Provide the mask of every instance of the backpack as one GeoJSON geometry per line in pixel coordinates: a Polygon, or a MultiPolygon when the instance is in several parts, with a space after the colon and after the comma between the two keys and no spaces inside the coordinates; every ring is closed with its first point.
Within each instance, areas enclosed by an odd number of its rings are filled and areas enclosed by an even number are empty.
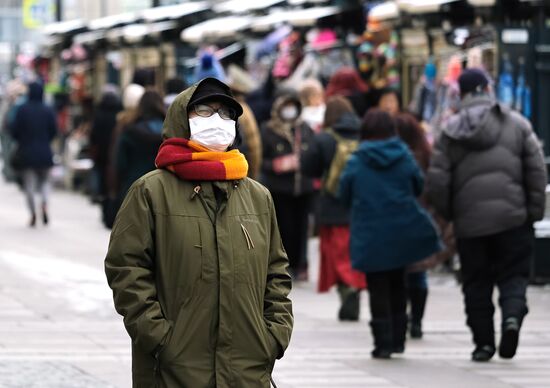
{"type": "Polygon", "coordinates": [[[327,129],[326,132],[333,136],[336,141],[336,150],[328,171],[324,178],[323,187],[325,191],[334,196],[336,196],[338,191],[339,186],[340,176],[347,162],[351,155],[357,148],[359,143],[358,140],[352,139],[347,139],[339,135],[331,129],[327,129]]]}

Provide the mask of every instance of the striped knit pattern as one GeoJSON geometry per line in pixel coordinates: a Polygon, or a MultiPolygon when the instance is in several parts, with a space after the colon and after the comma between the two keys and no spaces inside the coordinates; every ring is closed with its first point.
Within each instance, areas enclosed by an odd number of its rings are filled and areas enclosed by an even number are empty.
{"type": "Polygon", "coordinates": [[[232,150],[225,152],[217,152],[211,151],[205,147],[187,139],[179,138],[171,138],[164,141],[161,145],[155,161],[156,167],[160,169],[166,169],[176,174],[179,178],[187,180],[202,181],[236,180],[246,178],[248,171],[248,164],[243,154],[238,150],[232,150]]]}

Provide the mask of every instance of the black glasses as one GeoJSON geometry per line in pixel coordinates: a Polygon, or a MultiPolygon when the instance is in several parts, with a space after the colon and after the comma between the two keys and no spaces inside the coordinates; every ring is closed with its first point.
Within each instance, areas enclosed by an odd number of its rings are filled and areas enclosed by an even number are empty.
{"type": "Polygon", "coordinates": [[[193,110],[198,116],[203,117],[211,117],[214,113],[218,113],[221,118],[225,120],[237,120],[237,113],[234,109],[224,106],[223,105],[216,109],[208,105],[202,104],[198,104],[193,106],[193,110]]]}

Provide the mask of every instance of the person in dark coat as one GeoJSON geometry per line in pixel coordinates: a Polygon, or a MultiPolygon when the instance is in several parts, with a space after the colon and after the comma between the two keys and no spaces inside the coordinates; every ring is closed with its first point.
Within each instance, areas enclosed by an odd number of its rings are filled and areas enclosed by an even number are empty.
{"type": "Polygon", "coordinates": [[[41,198],[42,222],[46,225],[49,221],[48,207],[49,187],[49,172],[53,164],[53,153],[50,144],[58,132],[54,111],[43,103],[43,96],[44,90],[41,83],[35,82],[29,85],[28,98],[27,102],[18,109],[11,129],[11,134],[17,144],[17,168],[22,171],[23,185],[28,205],[31,215],[30,226],[35,227],[37,218],[34,193],[39,191],[41,198]]]}
{"type": "Polygon", "coordinates": [[[289,257],[290,269],[294,278],[303,279],[307,278],[307,257],[308,219],[313,193],[313,184],[312,179],[304,176],[300,170],[300,152],[308,148],[314,132],[305,123],[300,120],[301,104],[297,96],[290,92],[282,95],[273,104],[271,120],[262,128],[262,147],[263,158],[261,172],[261,180],[272,193],[282,238],[284,245],[289,257]]]}
{"type": "MultiPolygon", "coordinates": [[[[452,230],[452,224],[444,220],[429,203],[424,192],[419,199],[419,204],[429,212],[439,228],[445,246],[443,250],[427,258],[408,267],[407,286],[408,301],[410,306],[409,321],[411,338],[419,339],[423,337],[422,322],[428,295],[428,277],[427,270],[447,260],[451,259],[454,254],[454,240],[452,230]]],[[[428,141],[424,130],[414,116],[408,113],[400,113],[395,116],[397,134],[406,143],[423,173],[427,173],[431,157],[431,147],[428,141]]]]}
{"type": "Polygon", "coordinates": [[[459,112],[449,120],[435,146],[431,164],[428,171],[427,190],[430,201],[443,216],[453,221],[460,261],[467,323],[472,332],[475,348],[472,354],[472,361],[489,361],[496,352],[493,317],[495,309],[492,300],[494,287],[498,286],[502,321],[499,356],[508,360],[516,354],[522,322],[528,311],[526,296],[534,238],[533,223],[544,217],[547,177],[542,148],[529,122],[519,114],[511,111],[494,100],[491,95],[489,79],[481,69],[468,69],[458,78],[462,100],[459,112]]]}
{"type": "Polygon", "coordinates": [[[408,148],[396,135],[395,122],[389,114],[378,109],[371,109],[365,117],[361,129],[361,142],[358,149],[349,160],[341,176],[339,197],[351,208],[351,228],[350,249],[353,268],[366,274],[370,294],[371,326],[375,347],[371,354],[375,358],[390,358],[392,353],[404,352],[407,326],[406,305],[406,267],[440,250],[441,246],[436,229],[430,216],[419,204],[417,200],[423,189],[423,179],[422,174],[408,148]]]}
{"type": "Polygon", "coordinates": [[[113,92],[109,91],[104,93],[97,107],[92,124],[90,136],[90,151],[94,164],[94,168],[98,181],[98,188],[97,193],[102,200],[107,196],[107,171],[109,156],[109,151],[111,144],[114,129],[117,122],[117,115],[122,109],[121,101],[118,95],[113,92]]]}
{"type": "MultiPolygon", "coordinates": [[[[349,254],[349,209],[338,200],[335,195],[323,185],[319,199],[318,214],[318,222],[320,226],[320,255],[321,259],[318,288],[319,292],[326,292],[333,286],[337,284],[341,302],[338,316],[340,320],[350,320],[355,321],[359,319],[360,305],[359,294],[361,290],[367,288],[364,274],[352,269],[349,254]]],[[[355,113],[351,104],[346,98],[339,96],[328,99],[324,118],[323,131],[314,137],[307,150],[302,153],[301,162],[301,169],[305,175],[315,178],[326,178],[331,168],[337,149],[338,141],[351,141],[354,145],[358,142],[361,122],[355,113]]]]}
{"type": "Polygon", "coordinates": [[[123,129],[117,144],[115,163],[117,175],[119,181],[118,185],[119,189],[117,197],[121,203],[131,185],[139,178],[149,172],[155,169],[155,159],[159,147],[162,142],[162,128],[166,113],[162,97],[156,91],[146,91],[141,98],[137,110],[134,120],[123,129]]]}

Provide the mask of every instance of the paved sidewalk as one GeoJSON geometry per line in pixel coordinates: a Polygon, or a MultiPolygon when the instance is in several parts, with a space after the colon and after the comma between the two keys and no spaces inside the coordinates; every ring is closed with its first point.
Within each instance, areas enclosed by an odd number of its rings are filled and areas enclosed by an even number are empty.
{"type": "MultiPolygon", "coordinates": [[[[99,223],[99,209],[90,205],[86,198],[72,193],[54,192],[51,214],[53,224],[46,229],[41,227],[33,230],[25,226],[27,218],[22,195],[13,187],[0,182],[0,368],[0,388],[92,388],[131,387],[131,369],[130,341],[123,328],[121,318],[113,311],[111,295],[103,273],[103,261],[109,234],[99,223]]],[[[342,387],[473,388],[549,388],[550,381],[550,288],[532,287],[529,292],[531,312],[526,320],[517,357],[511,361],[495,360],[485,365],[471,363],[468,358],[472,348],[469,334],[465,327],[460,289],[450,276],[432,276],[430,280],[430,294],[425,321],[425,340],[408,342],[405,354],[390,361],[377,361],[370,358],[372,342],[368,328],[367,294],[363,294],[361,321],[356,323],[341,323],[336,320],[338,301],[336,293],[317,294],[313,283],[297,283],[292,293],[296,323],[291,345],[285,357],[276,364],[274,376],[279,388],[342,387]]],[[[312,279],[316,279],[317,254],[312,254],[312,279]]],[[[311,240],[312,253],[317,250],[317,240],[311,240]]]]}

